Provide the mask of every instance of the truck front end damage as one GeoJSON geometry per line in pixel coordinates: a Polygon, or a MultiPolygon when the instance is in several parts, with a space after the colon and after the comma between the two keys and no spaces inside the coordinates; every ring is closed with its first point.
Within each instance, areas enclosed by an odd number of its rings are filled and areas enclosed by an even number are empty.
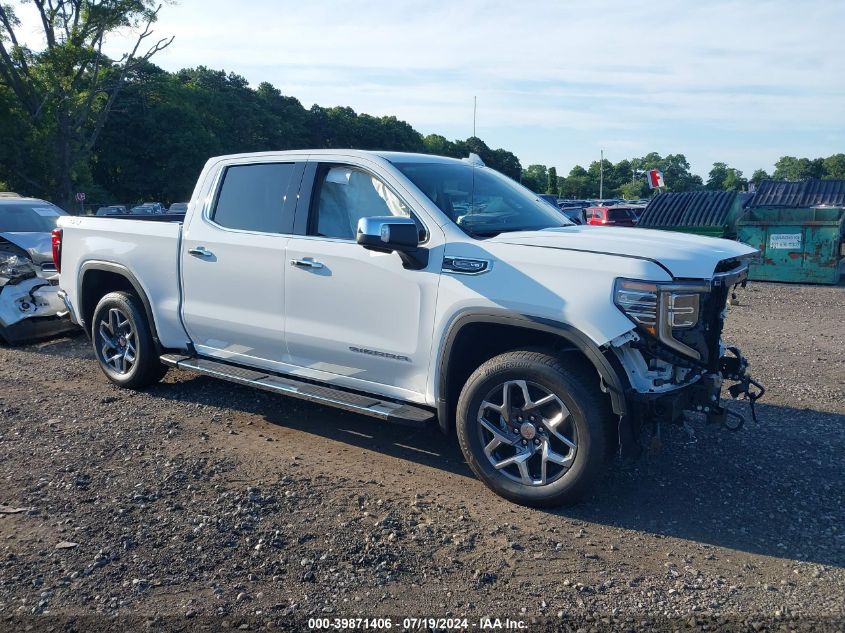
{"type": "Polygon", "coordinates": [[[736,287],[745,285],[748,271],[747,257],[725,260],[719,263],[710,280],[682,280],[665,283],[618,279],[614,291],[614,304],[637,325],[634,329],[610,342],[608,348],[621,365],[631,387],[628,396],[630,422],[636,433],[648,422],[658,428],[661,422],[683,423],[685,411],[695,411],[705,414],[708,420],[736,431],[745,422],[745,415],[725,406],[721,396],[723,385],[730,382],[728,392],[733,399],[744,397],[750,402],[750,413],[754,416],[754,402],[764,394],[764,388],[747,373],[748,363],[737,347],[726,347],[721,339],[729,296],[736,287]]]}
{"type": "Polygon", "coordinates": [[[19,344],[69,331],[74,327],[67,317],[67,310],[58,293],[58,275],[53,266],[46,262],[38,266],[25,250],[7,240],[0,240],[0,339],[10,344],[19,344]]]}

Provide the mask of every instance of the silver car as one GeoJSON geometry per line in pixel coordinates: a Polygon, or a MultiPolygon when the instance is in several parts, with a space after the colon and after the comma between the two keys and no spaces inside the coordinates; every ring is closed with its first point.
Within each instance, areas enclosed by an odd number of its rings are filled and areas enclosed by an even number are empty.
{"type": "Polygon", "coordinates": [[[23,343],[30,340],[54,335],[76,328],[67,317],[66,307],[58,295],[58,275],[52,256],[51,232],[56,226],[57,218],[67,214],[58,207],[41,199],[4,197],[0,201],[0,340],[13,344],[23,343]]]}

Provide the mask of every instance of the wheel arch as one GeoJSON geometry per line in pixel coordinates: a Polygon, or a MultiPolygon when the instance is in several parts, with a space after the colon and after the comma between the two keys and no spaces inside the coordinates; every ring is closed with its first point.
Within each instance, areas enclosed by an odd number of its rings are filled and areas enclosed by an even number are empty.
{"type": "Polygon", "coordinates": [[[122,265],[111,262],[97,261],[92,260],[83,263],[80,269],[78,293],[79,301],[79,317],[84,330],[90,337],[90,326],[97,303],[109,292],[120,291],[131,291],[139,297],[149,324],[153,341],[157,350],[161,353],[162,347],[158,337],[154,314],[148,296],[140,282],[130,270],[122,265]]]}
{"type": "Polygon", "coordinates": [[[464,313],[454,319],[448,328],[444,343],[437,360],[437,413],[439,426],[444,433],[449,433],[453,426],[453,416],[461,386],[478,365],[496,355],[524,346],[555,343],[558,351],[577,354],[596,371],[608,396],[613,412],[621,418],[628,413],[626,398],[626,380],[615,358],[604,354],[598,345],[574,326],[553,320],[504,311],[464,313]],[[492,344],[482,354],[467,355],[466,346],[484,335],[493,337],[492,344]]]}

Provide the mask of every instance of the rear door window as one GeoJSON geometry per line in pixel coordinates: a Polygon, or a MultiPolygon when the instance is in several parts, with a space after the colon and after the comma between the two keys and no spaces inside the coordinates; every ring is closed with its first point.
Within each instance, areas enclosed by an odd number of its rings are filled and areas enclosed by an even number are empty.
{"type": "Polygon", "coordinates": [[[630,220],[632,216],[628,209],[609,209],[608,212],[609,219],[615,221],[621,221],[630,220]]]}
{"type": "Polygon", "coordinates": [[[294,182],[297,171],[295,163],[266,163],[264,164],[234,165],[226,168],[215,205],[211,215],[211,220],[220,226],[231,229],[265,233],[283,233],[284,221],[283,210],[289,188],[299,184],[294,182]]]}

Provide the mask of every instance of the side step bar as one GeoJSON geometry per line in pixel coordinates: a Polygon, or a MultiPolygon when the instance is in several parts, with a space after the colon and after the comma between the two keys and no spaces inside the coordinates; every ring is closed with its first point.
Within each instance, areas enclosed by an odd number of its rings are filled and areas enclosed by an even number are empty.
{"type": "Polygon", "coordinates": [[[337,408],[378,418],[384,420],[414,426],[422,426],[433,419],[434,412],[421,407],[377,398],[314,384],[293,378],[246,368],[204,358],[193,357],[177,354],[165,354],[160,357],[161,362],[170,367],[187,370],[240,384],[337,408]]]}

